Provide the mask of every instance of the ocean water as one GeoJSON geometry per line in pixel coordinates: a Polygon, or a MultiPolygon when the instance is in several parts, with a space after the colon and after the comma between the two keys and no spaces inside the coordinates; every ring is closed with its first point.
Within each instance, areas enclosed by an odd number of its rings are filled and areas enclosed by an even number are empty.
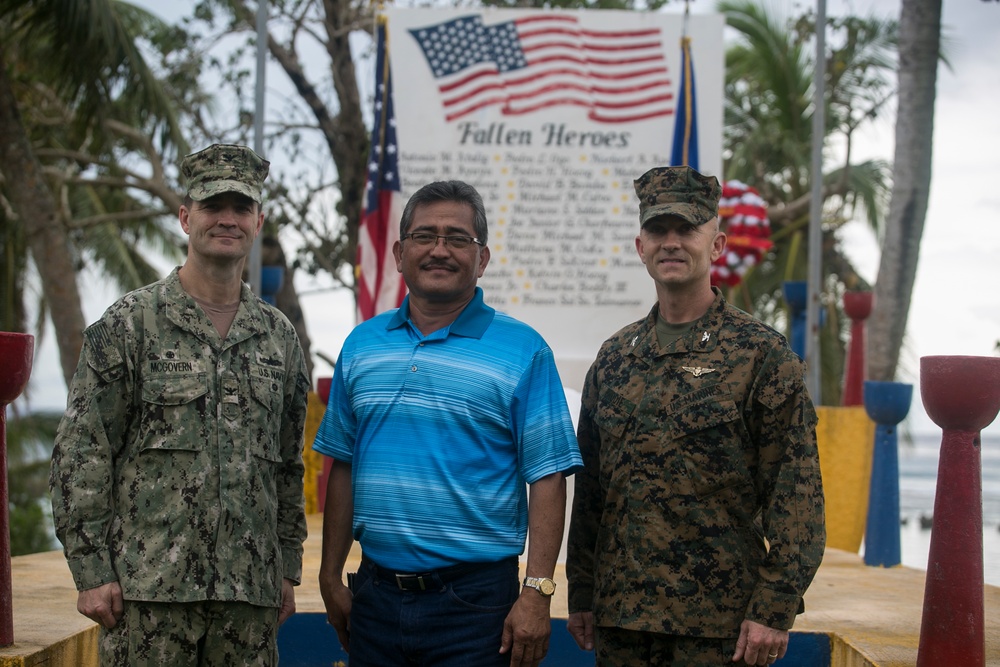
{"type": "MultiPolygon", "coordinates": [[[[933,528],[927,526],[932,517],[937,486],[938,460],[942,435],[917,434],[910,440],[901,437],[899,444],[901,539],[901,559],[904,566],[926,570],[933,528]]],[[[983,438],[981,454],[982,470],[984,577],[986,584],[1000,587],[1000,438],[983,438]]]]}

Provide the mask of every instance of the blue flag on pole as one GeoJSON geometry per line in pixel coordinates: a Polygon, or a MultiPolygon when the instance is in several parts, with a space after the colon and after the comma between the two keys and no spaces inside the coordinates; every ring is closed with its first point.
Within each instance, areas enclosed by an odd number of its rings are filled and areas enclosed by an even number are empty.
{"type": "Polygon", "coordinates": [[[691,38],[685,35],[681,40],[681,81],[675,116],[675,124],[671,158],[671,166],[677,166],[686,165],[698,170],[699,166],[695,82],[691,50],[691,38]]]}

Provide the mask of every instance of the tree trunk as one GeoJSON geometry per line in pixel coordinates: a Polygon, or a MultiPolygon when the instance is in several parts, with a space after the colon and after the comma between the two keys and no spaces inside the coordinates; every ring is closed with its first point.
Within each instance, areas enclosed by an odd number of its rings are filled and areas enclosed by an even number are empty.
{"type": "Polygon", "coordinates": [[[0,162],[7,182],[13,208],[25,231],[29,248],[41,281],[41,286],[55,332],[64,378],[68,386],[76,368],[82,346],[84,322],[73,257],[65,228],[60,219],[56,202],[44,179],[41,166],[34,154],[20,114],[5,63],[0,54],[0,162]]]}
{"type": "Polygon", "coordinates": [[[369,132],[364,123],[356,76],[356,65],[353,59],[349,38],[350,31],[356,18],[352,3],[347,0],[323,0],[328,52],[330,56],[330,70],[339,105],[334,132],[326,132],[328,146],[337,169],[342,198],[338,206],[339,212],[345,216],[348,230],[348,259],[354,262],[367,175],[367,160],[369,145],[369,132]]]}
{"type": "MultiPolygon", "coordinates": [[[[268,34],[268,51],[288,77],[299,95],[312,113],[325,140],[337,172],[341,197],[336,206],[339,213],[345,217],[348,240],[344,258],[353,265],[366,182],[369,133],[364,123],[356,76],[356,67],[350,45],[350,32],[357,28],[358,14],[350,0],[322,0],[325,18],[326,46],[332,83],[337,96],[337,108],[333,109],[327,104],[321,91],[308,79],[299,54],[292,48],[288,48],[268,34]]],[[[244,0],[234,0],[231,5],[236,16],[252,28],[255,21],[255,12],[244,0]]]]}
{"type": "Polygon", "coordinates": [[[304,313],[294,286],[294,267],[289,266],[279,241],[275,236],[265,235],[262,239],[262,264],[266,266],[281,266],[284,270],[284,277],[282,286],[276,296],[276,306],[289,320],[297,332],[304,356],[307,374],[311,383],[313,372],[313,364],[311,350],[311,340],[307,331],[304,313]]]}
{"type": "Polygon", "coordinates": [[[931,176],[934,111],[940,40],[942,0],[902,0],[899,30],[899,81],[894,164],[894,183],[881,251],[881,258],[875,290],[875,302],[869,325],[869,378],[880,381],[894,381],[904,337],[928,204],[931,176]]]}
{"type": "MultiPolygon", "coordinates": [[[[312,113],[325,140],[337,172],[341,197],[336,210],[345,217],[348,240],[344,258],[353,266],[367,173],[368,131],[364,123],[349,37],[357,17],[349,0],[323,0],[327,53],[330,58],[330,72],[338,103],[336,111],[327,105],[322,94],[307,77],[301,59],[292,44],[290,49],[268,34],[268,51],[284,72],[312,113]]],[[[289,267],[277,238],[271,246],[265,237],[262,261],[285,267],[285,281],[276,298],[277,307],[289,318],[298,333],[306,360],[307,369],[311,379],[313,367],[311,347],[304,316],[294,285],[294,267],[289,267]]],[[[256,10],[241,0],[234,0],[231,5],[235,15],[252,28],[255,23],[256,10]]]]}

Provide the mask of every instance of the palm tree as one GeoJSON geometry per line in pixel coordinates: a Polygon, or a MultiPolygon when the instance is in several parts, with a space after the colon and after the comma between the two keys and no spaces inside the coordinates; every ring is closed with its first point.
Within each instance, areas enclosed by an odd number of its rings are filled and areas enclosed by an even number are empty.
{"type": "Polygon", "coordinates": [[[0,205],[0,280],[0,331],[26,331],[26,316],[24,294],[25,289],[24,280],[27,273],[27,261],[23,228],[8,222],[7,218],[6,207],[0,205]]]}
{"type": "Polygon", "coordinates": [[[877,277],[876,300],[870,327],[870,374],[873,380],[892,381],[895,377],[906,326],[930,191],[935,98],[938,61],[940,56],[941,0],[902,0],[900,30],[899,100],[896,127],[894,183],[886,228],[881,245],[881,260],[877,277]]]}
{"type": "MultiPolygon", "coordinates": [[[[103,266],[123,269],[118,276],[148,274],[135,253],[123,252],[121,245],[95,242],[102,231],[107,240],[109,228],[70,229],[74,205],[87,200],[93,209],[108,206],[113,200],[85,196],[78,190],[71,199],[69,186],[82,170],[95,164],[78,158],[90,155],[99,163],[116,150],[115,123],[139,129],[142,136],[157,136],[165,144],[184,145],[168,98],[135,46],[136,38],[159,22],[153,15],[117,0],[0,0],[0,21],[5,37],[0,49],[0,164],[6,205],[2,214],[5,250],[27,245],[40,280],[43,298],[54,327],[64,378],[68,384],[77,365],[84,325],[76,274],[84,255],[73,241],[81,236],[90,238],[93,248],[102,248],[103,266]],[[47,120],[53,129],[50,160],[43,162],[30,120],[24,115],[38,110],[33,106],[21,107],[20,96],[34,94],[39,84],[71,113],[47,120]],[[71,143],[59,144],[57,135],[71,143]]],[[[23,310],[6,304],[4,314],[23,321],[23,310]]],[[[14,281],[4,298],[16,299],[22,283],[14,281]]],[[[134,216],[149,218],[149,211],[134,216]]]]}
{"type": "MultiPolygon", "coordinates": [[[[812,87],[813,58],[806,45],[815,28],[808,15],[791,24],[750,0],[723,0],[717,7],[740,37],[726,52],[725,115],[725,177],[754,185],[768,203],[775,247],[729,296],[735,303],[777,326],[784,324],[781,285],[786,280],[805,280],[807,255],[805,249],[811,181],[812,87]]],[[[821,337],[822,403],[838,405],[843,367],[843,337],[847,324],[837,307],[845,289],[868,288],[838,244],[836,229],[857,215],[878,227],[887,196],[889,168],[883,161],[851,162],[851,148],[855,130],[880,112],[892,94],[889,78],[895,34],[894,22],[872,18],[849,17],[830,22],[841,39],[835,43],[828,64],[827,143],[840,149],[827,152],[828,169],[823,176],[825,198],[823,264],[826,324],[821,337]]]]}

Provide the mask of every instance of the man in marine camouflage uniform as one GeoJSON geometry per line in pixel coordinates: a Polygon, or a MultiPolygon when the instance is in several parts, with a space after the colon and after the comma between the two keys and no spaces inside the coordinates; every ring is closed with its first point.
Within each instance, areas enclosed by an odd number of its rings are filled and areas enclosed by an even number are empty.
{"type": "Polygon", "coordinates": [[[189,236],[187,262],[162,280],[123,296],[88,330],[54,449],[50,481],[55,525],[79,593],[78,610],[101,625],[100,664],[132,667],[170,665],[277,665],[277,626],[295,610],[293,586],[299,584],[305,526],[301,451],[308,384],[300,345],[292,326],[279,311],[259,300],[241,280],[244,261],[262,225],[261,194],[269,163],[244,146],[215,145],[185,158],[181,168],[190,189],[179,211],[180,225],[189,236]]]}
{"type": "Polygon", "coordinates": [[[821,562],[825,541],[823,499],[815,435],[816,414],[804,385],[804,366],[778,333],[728,304],[710,282],[710,265],[724,250],[726,239],[718,220],[719,183],[687,167],[653,168],[634,182],[640,203],[640,231],[635,248],[655,283],[658,301],[645,318],[624,328],[604,343],[586,378],[577,433],[586,469],[577,475],[568,547],[569,629],[581,648],[596,649],[598,665],[706,667],[739,663],[767,665],[784,656],[795,615],[803,610],[802,596],[821,562]]]}

